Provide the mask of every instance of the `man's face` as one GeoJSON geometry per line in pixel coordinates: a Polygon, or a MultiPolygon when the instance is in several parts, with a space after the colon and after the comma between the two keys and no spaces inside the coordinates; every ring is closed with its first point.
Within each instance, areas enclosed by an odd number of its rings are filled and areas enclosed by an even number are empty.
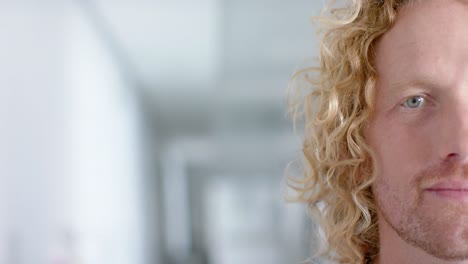
{"type": "Polygon", "coordinates": [[[386,226],[400,238],[409,244],[441,259],[468,259],[468,0],[458,1],[425,0],[418,4],[404,8],[399,13],[394,28],[383,36],[377,46],[376,63],[378,78],[376,89],[376,107],[374,116],[370,121],[366,136],[375,153],[376,171],[376,181],[373,186],[379,212],[379,223],[381,230],[386,226]]]}

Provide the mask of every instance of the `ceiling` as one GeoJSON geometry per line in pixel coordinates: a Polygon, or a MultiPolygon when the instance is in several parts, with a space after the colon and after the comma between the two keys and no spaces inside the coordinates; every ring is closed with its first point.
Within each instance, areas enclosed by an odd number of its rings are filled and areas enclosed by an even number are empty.
{"type": "Polygon", "coordinates": [[[162,96],[210,94],[214,91],[226,91],[233,96],[245,94],[262,97],[266,91],[277,96],[283,96],[283,90],[278,87],[270,88],[272,78],[284,84],[300,62],[315,53],[314,29],[309,22],[310,17],[318,12],[322,7],[321,1],[301,0],[288,1],[278,0],[199,0],[195,1],[183,0],[166,0],[152,1],[148,0],[126,1],[95,0],[88,2],[101,28],[129,71],[137,77],[151,93],[162,96]],[[244,83],[250,80],[257,84],[265,80],[265,85],[258,85],[255,90],[247,85],[235,86],[235,83],[244,83]]]}
{"type": "Polygon", "coordinates": [[[293,72],[316,53],[315,32],[309,20],[322,9],[322,2],[314,0],[295,0],[291,1],[277,0],[155,0],[115,1],[105,0],[81,1],[81,2],[112,50],[124,73],[141,94],[153,121],[157,122],[160,135],[164,138],[207,135],[214,131],[220,134],[236,136],[250,134],[252,140],[264,130],[291,133],[286,111],[286,91],[289,79],[293,72]]]}

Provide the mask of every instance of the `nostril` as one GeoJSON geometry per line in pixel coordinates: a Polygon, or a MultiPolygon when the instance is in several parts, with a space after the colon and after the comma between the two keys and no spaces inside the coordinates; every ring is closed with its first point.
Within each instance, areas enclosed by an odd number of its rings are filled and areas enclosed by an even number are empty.
{"type": "Polygon", "coordinates": [[[445,161],[448,162],[456,162],[460,161],[460,155],[457,153],[452,153],[448,154],[445,158],[445,161]]]}
{"type": "Polygon", "coordinates": [[[451,153],[446,156],[445,161],[453,163],[453,162],[458,163],[468,163],[468,155],[466,155],[459,153],[451,153]]]}

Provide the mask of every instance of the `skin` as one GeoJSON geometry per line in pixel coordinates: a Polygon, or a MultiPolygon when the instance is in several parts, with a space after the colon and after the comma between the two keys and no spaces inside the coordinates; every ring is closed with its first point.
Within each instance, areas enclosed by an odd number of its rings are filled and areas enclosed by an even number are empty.
{"type": "Polygon", "coordinates": [[[468,263],[468,190],[463,191],[433,187],[438,183],[454,185],[468,183],[468,1],[444,0],[427,0],[404,8],[399,13],[394,27],[384,35],[377,45],[376,54],[376,65],[378,76],[375,99],[376,108],[366,133],[369,143],[375,154],[376,178],[373,188],[378,207],[380,245],[381,251],[375,262],[380,264],[395,263],[468,263]]]}

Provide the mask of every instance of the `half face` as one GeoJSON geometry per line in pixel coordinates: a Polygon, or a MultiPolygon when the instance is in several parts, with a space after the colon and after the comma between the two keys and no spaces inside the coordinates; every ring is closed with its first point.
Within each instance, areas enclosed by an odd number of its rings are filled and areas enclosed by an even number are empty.
{"type": "Polygon", "coordinates": [[[389,227],[406,243],[440,259],[451,260],[468,259],[468,1],[459,1],[425,0],[417,4],[403,8],[398,15],[395,26],[381,38],[377,46],[376,57],[376,65],[378,76],[375,101],[376,105],[374,116],[370,122],[367,134],[368,141],[375,153],[376,179],[373,188],[379,211],[379,225],[389,227]]]}

